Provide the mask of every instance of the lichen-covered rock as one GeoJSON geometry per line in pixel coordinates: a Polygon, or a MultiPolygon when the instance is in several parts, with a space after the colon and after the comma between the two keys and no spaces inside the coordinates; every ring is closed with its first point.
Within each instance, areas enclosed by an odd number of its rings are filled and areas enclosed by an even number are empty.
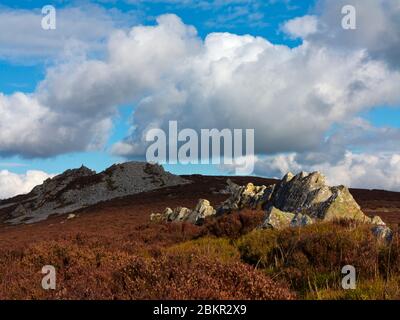
{"type": "Polygon", "coordinates": [[[344,186],[336,186],[332,187],[327,185],[325,177],[318,172],[308,174],[304,172],[294,175],[289,172],[277,184],[269,186],[255,186],[250,183],[245,186],[238,186],[229,181],[228,182],[231,195],[221,206],[218,210],[218,214],[227,213],[245,208],[252,209],[265,209],[266,215],[262,227],[281,229],[287,227],[301,227],[309,225],[316,222],[331,221],[341,219],[349,219],[374,225],[374,233],[387,239],[391,235],[391,231],[378,216],[372,219],[363,213],[360,207],[354,199],[349,190],[344,186]]]}
{"type": "Polygon", "coordinates": [[[274,187],[274,191],[265,204],[268,213],[269,208],[274,207],[282,211],[301,215],[294,221],[292,225],[310,224],[313,220],[320,221],[330,221],[338,219],[352,219],[363,222],[370,222],[370,220],[361,210],[347,188],[343,186],[331,187],[326,184],[325,177],[318,172],[309,174],[302,172],[295,176],[289,173],[274,187]]]}
{"type": "Polygon", "coordinates": [[[393,237],[393,233],[391,229],[385,225],[374,225],[371,230],[372,230],[373,234],[379,239],[384,241],[389,242],[391,241],[393,237]]]}
{"type": "Polygon", "coordinates": [[[367,218],[361,210],[358,204],[357,204],[347,188],[343,186],[334,187],[330,187],[326,185],[325,177],[318,172],[308,174],[303,172],[295,176],[288,175],[283,178],[281,182],[276,185],[275,190],[267,206],[274,206],[282,211],[306,214],[311,218],[327,221],[343,218],[353,219],[361,221],[367,220],[367,218]]]}
{"type": "Polygon", "coordinates": [[[262,209],[264,205],[269,199],[273,192],[273,186],[256,186],[250,182],[245,186],[239,186],[228,180],[229,188],[231,195],[228,199],[221,204],[217,211],[218,215],[219,215],[246,208],[257,209],[262,209]]]}
{"type": "Polygon", "coordinates": [[[313,222],[312,218],[307,215],[303,214],[305,215],[298,213],[300,214],[296,214],[290,224],[290,227],[302,227],[313,224],[313,222]]]}
{"type": "Polygon", "coordinates": [[[183,207],[178,207],[173,210],[170,208],[166,208],[162,214],[158,213],[152,213],[150,216],[150,220],[154,222],[161,222],[165,221],[170,222],[188,222],[197,225],[201,225],[207,217],[212,216],[216,214],[216,210],[212,207],[209,201],[204,199],[200,199],[196,206],[193,210],[183,207]]]}
{"type": "Polygon", "coordinates": [[[165,221],[165,216],[163,214],[157,213],[152,213],[150,216],[150,221],[155,222],[160,222],[165,221]]]}
{"type": "Polygon", "coordinates": [[[343,186],[331,188],[333,195],[331,196],[321,210],[322,216],[321,218],[327,221],[338,219],[351,219],[366,223],[371,221],[361,210],[359,206],[354,199],[347,188],[343,186]]]}
{"type": "Polygon", "coordinates": [[[375,216],[372,220],[371,218],[371,223],[373,226],[371,229],[373,233],[378,239],[383,240],[387,242],[391,241],[393,237],[393,232],[379,216],[375,216]]]}
{"type": "Polygon", "coordinates": [[[274,207],[271,207],[268,212],[265,220],[262,227],[265,228],[271,228],[280,230],[289,227],[291,223],[295,216],[295,214],[287,212],[284,212],[274,207]]]}
{"type": "MultiPolygon", "coordinates": [[[[207,200],[201,199],[193,211],[186,208],[178,208],[169,213],[165,221],[183,221],[195,224],[202,224],[205,218],[209,216],[226,214],[241,209],[260,209],[265,210],[266,214],[261,228],[283,229],[289,227],[303,227],[314,223],[331,221],[341,219],[348,219],[373,225],[373,232],[379,237],[387,240],[392,237],[392,232],[379,217],[370,218],[363,213],[348,189],[343,186],[328,186],[324,176],[318,172],[310,173],[302,172],[296,175],[288,173],[276,184],[268,186],[256,186],[250,182],[244,186],[239,186],[228,179],[226,190],[230,192],[230,197],[219,206],[217,213],[207,200]]],[[[152,219],[160,219],[155,214],[152,219]]]]}
{"type": "Polygon", "coordinates": [[[207,217],[212,216],[216,214],[216,210],[212,207],[209,201],[201,198],[193,211],[190,215],[187,221],[196,224],[202,224],[207,217]]]}
{"type": "Polygon", "coordinates": [[[301,217],[306,220],[297,220],[292,224],[296,225],[300,223],[309,223],[314,220],[327,221],[338,219],[352,219],[364,222],[370,222],[370,220],[361,210],[347,188],[343,186],[331,187],[326,184],[326,180],[324,176],[318,172],[309,174],[304,172],[294,175],[290,172],[285,175],[281,181],[274,185],[268,186],[254,186],[251,182],[245,186],[238,186],[228,180],[229,189],[231,190],[231,196],[218,208],[218,214],[228,213],[245,208],[254,209],[265,209],[268,213],[272,207],[284,212],[306,215],[308,218],[301,217]]]}
{"type": "Polygon", "coordinates": [[[162,215],[167,219],[165,220],[168,220],[171,214],[172,216],[174,213],[174,212],[171,208],[167,207],[167,209],[166,207],[162,215]]]}
{"type": "Polygon", "coordinates": [[[371,224],[376,225],[386,226],[385,222],[378,216],[376,216],[371,220],[371,224]]]}
{"type": "MultiPolygon", "coordinates": [[[[168,221],[172,222],[170,221],[180,222],[188,220],[189,217],[192,212],[193,211],[185,207],[178,207],[174,209],[173,212],[168,215],[167,220],[168,221]]],[[[167,207],[166,211],[168,209],[167,207]]]]}

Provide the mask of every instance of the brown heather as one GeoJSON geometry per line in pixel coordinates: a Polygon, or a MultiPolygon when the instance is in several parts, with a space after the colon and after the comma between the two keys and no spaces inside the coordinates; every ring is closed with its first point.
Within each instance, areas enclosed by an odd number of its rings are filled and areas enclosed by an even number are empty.
{"type": "Polygon", "coordinates": [[[100,243],[78,244],[74,241],[43,242],[17,251],[2,250],[0,261],[0,272],[1,276],[0,299],[292,299],[296,296],[284,287],[280,287],[266,275],[241,262],[236,248],[229,244],[229,240],[217,239],[203,239],[189,243],[182,244],[166,249],[159,248],[150,252],[143,251],[141,256],[129,254],[124,250],[114,250],[100,243]],[[40,287],[42,276],[40,269],[47,264],[54,265],[57,271],[57,291],[45,291],[40,287]]]}
{"type": "Polygon", "coordinates": [[[400,290],[398,290],[399,266],[400,261],[398,235],[396,234],[394,241],[389,246],[377,241],[370,231],[370,226],[350,221],[336,221],[331,223],[317,224],[302,228],[290,228],[282,231],[270,230],[256,230],[242,237],[237,243],[243,261],[265,271],[274,278],[280,278],[290,284],[291,288],[296,291],[304,298],[361,299],[400,298],[400,290]],[[341,290],[341,283],[342,275],[341,270],[344,265],[351,265],[356,268],[357,276],[357,291],[341,290]],[[391,292],[388,296],[386,290],[391,292]]]}
{"type": "MultiPolygon", "coordinates": [[[[210,185],[217,191],[225,187],[226,177],[209,177],[191,176],[195,183],[182,187],[174,187],[115,200],[80,211],[75,219],[67,220],[65,216],[55,217],[34,225],[8,226],[0,225],[0,299],[204,299],[293,299],[400,299],[400,248],[397,232],[391,245],[386,247],[376,242],[368,227],[343,221],[281,231],[263,230],[251,231],[262,222],[263,213],[259,211],[246,211],[208,220],[203,227],[177,223],[167,224],[149,224],[149,215],[153,212],[161,212],[166,207],[194,207],[200,198],[209,199],[213,205],[226,199],[226,195],[210,192],[210,185]],[[340,289],[341,269],[345,264],[355,265],[357,272],[357,290],[340,289]],[[41,288],[41,270],[44,265],[55,265],[57,272],[57,290],[46,291],[41,288]]],[[[400,203],[398,194],[378,191],[351,190],[363,209],[372,214],[379,213],[388,223],[399,223],[400,203]],[[387,208],[381,213],[377,208],[387,208]]],[[[269,184],[265,179],[244,177],[233,179],[237,183],[269,184]]]]}

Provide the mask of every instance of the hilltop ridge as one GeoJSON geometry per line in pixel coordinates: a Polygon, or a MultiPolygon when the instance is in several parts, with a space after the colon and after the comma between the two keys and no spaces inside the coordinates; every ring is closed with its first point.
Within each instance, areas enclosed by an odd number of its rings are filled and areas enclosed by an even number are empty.
{"type": "Polygon", "coordinates": [[[84,166],[77,169],[70,169],[61,174],[47,180],[32,189],[31,193],[0,201],[0,213],[3,217],[3,221],[13,224],[38,222],[46,219],[51,215],[69,213],[100,202],[156,189],[188,183],[185,179],[165,171],[162,166],[158,165],[140,162],[129,162],[114,165],[99,173],[84,166]]]}

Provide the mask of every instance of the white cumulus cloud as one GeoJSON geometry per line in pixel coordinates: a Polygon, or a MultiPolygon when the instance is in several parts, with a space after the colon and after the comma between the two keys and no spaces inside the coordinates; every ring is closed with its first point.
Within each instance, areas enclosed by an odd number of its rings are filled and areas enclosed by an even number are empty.
{"type": "Polygon", "coordinates": [[[327,178],[329,184],[336,185],[344,185],[356,188],[382,189],[396,191],[400,191],[400,153],[379,153],[375,154],[363,153],[355,153],[347,151],[344,157],[335,163],[325,162],[311,165],[299,163],[296,159],[296,154],[290,154],[264,157],[259,159],[256,163],[256,168],[255,173],[259,175],[270,177],[280,178],[288,172],[297,173],[301,171],[311,172],[316,171],[321,171],[327,178]]]}
{"type": "Polygon", "coordinates": [[[25,174],[18,174],[11,172],[7,170],[0,170],[0,199],[4,199],[9,198],[16,195],[28,193],[37,185],[41,184],[46,179],[53,176],[42,171],[32,170],[27,171],[25,174]]]}
{"type": "Polygon", "coordinates": [[[122,13],[116,10],[107,10],[95,5],[86,4],[79,7],[74,6],[68,7],[55,7],[56,11],[56,30],[44,30],[41,26],[41,21],[44,16],[41,12],[41,7],[32,10],[16,9],[0,6],[0,58],[14,62],[23,63],[34,63],[38,61],[46,61],[50,59],[58,58],[65,53],[65,49],[72,50],[79,48],[79,50],[88,50],[93,53],[101,54],[104,50],[104,45],[109,35],[118,27],[126,25],[126,21],[129,19],[131,23],[137,19],[132,13],[122,13]]]}
{"type": "Polygon", "coordinates": [[[359,117],[359,113],[381,105],[400,106],[398,56],[398,8],[395,0],[352,1],[358,8],[360,26],[365,26],[351,36],[342,32],[340,11],[330,11],[331,2],[320,1],[322,12],[318,15],[297,18],[286,23],[283,27],[290,35],[303,38],[303,43],[295,48],[274,44],[262,37],[224,33],[210,33],[202,40],[194,27],[184,24],[180,18],[172,14],[159,16],[155,25],[138,25],[128,30],[113,30],[107,42],[104,58],[94,59],[84,55],[74,56],[48,69],[45,78],[31,94],[19,92],[9,95],[0,94],[0,155],[19,155],[25,157],[48,157],[64,153],[103,147],[109,135],[118,105],[133,105],[131,129],[126,138],[114,145],[113,152],[128,157],[143,155],[145,151],[145,134],[151,128],[160,127],[167,131],[169,120],[178,121],[179,128],[206,129],[255,129],[257,155],[270,154],[273,167],[264,171],[279,172],[292,168],[298,169],[320,167],[329,172],[336,170],[359,172],[350,183],[358,185],[365,182],[374,185],[373,180],[367,180],[360,167],[373,171],[376,182],[391,188],[397,188],[398,180],[383,183],[388,174],[381,163],[396,171],[398,148],[394,142],[399,130],[357,127],[343,132],[346,124],[359,117]],[[368,138],[372,134],[377,142],[389,137],[392,144],[384,143],[387,153],[372,148],[368,138]],[[377,24],[364,24],[374,13],[379,20],[377,24]],[[333,127],[337,127],[339,131],[328,136],[333,127]],[[351,151],[360,146],[367,149],[357,152],[351,151]],[[356,36],[358,40],[352,44],[347,43],[356,36]],[[385,38],[385,46],[378,42],[385,38]]]}
{"type": "Polygon", "coordinates": [[[315,16],[307,15],[302,17],[298,17],[288,21],[284,24],[282,28],[284,32],[295,38],[304,38],[317,32],[318,30],[318,18],[315,16]]]}

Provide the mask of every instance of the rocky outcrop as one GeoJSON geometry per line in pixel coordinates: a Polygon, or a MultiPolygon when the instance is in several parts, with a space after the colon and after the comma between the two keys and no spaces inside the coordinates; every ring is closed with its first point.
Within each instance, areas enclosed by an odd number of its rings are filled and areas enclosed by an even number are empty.
{"type": "Polygon", "coordinates": [[[314,221],[328,221],[336,219],[345,218],[366,222],[371,222],[369,218],[363,213],[347,188],[343,186],[331,187],[326,184],[325,177],[317,172],[309,174],[303,172],[295,176],[289,172],[278,184],[267,186],[255,186],[251,183],[246,186],[239,186],[233,185],[230,181],[230,187],[233,191],[230,197],[221,206],[218,210],[218,213],[225,213],[245,208],[256,209],[262,209],[266,211],[265,226],[271,225],[270,220],[276,220],[277,216],[281,217],[289,213],[292,215],[290,221],[287,221],[286,225],[298,226],[310,224],[314,221]]]}
{"type": "Polygon", "coordinates": [[[324,176],[318,172],[310,173],[301,172],[297,176],[290,173],[286,174],[281,181],[274,185],[268,186],[254,186],[252,183],[245,186],[238,186],[229,181],[230,190],[232,190],[231,195],[220,207],[217,212],[220,214],[227,213],[245,208],[252,209],[263,209],[266,213],[262,228],[268,228],[281,229],[289,227],[301,227],[318,222],[340,219],[350,219],[365,223],[370,223],[372,226],[372,230],[377,237],[388,240],[392,237],[392,232],[378,216],[372,219],[365,215],[346,187],[342,186],[338,186],[332,187],[327,185],[324,176]]]}
{"type": "Polygon", "coordinates": [[[63,173],[51,179],[47,179],[43,184],[35,187],[29,194],[0,202],[0,209],[6,212],[8,218],[7,222],[15,224],[22,223],[32,223],[46,219],[49,215],[70,213],[82,208],[104,201],[170,186],[184,184],[189,182],[181,177],[165,172],[162,166],[139,162],[128,162],[126,163],[114,165],[99,174],[83,166],[78,169],[68,170],[63,173]]]}
{"type": "Polygon", "coordinates": [[[274,186],[256,186],[250,183],[245,186],[239,186],[235,184],[230,180],[227,181],[231,195],[226,201],[222,203],[218,209],[217,214],[220,215],[231,212],[231,211],[238,210],[245,208],[258,209],[262,209],[265,204],[269,201],[272,194],[274,190],[274,186]]]}
{"type": "Polygon", "coordinates": [[[283,211],[292,213],[305,215],[314,220],[318,220],[329,221],[342,218],[352,219],[365,222],[369,222],[369,218],[363,213],[347,188],[343,186],[331,187],[326,184],[325,177],[318,172],[308,174],[303,172],[295,176],[288,174],[275,186],[275,190],[269,202],[266,203],[266,210],[273,206],[283,211]]]}
{"type": "Polygon", "coordinates": [[[319,222],[325,222],[342,219],[347,219],[370,224],[375,235],[382,239],[389,240],[392,236],[392,232],[379,217],[370,218],[364,214],[346,186],[328,186],[324,176],[318,172],[310,173],[302,172],[296,175],[288,173],[277,184],[266,186],[256,186],[250,182],[244,186],[237,185],[230,180],[227,181],[227,187],[225,191],[231,195],[215,210],[210,206],[208,200],[201,200],[194,210],[179,207],[174,210],[167,208],[163,214],[153,214],[150,218],[154,221],[183,221],[201,225],[205,218],[216,214],[217,216],[244,209],[265,210],[265,217],[261,228],[283,229],[290,227],[302,227],[319,222]]]}
{"type": "Polygon", "coordinates": [[[212,216],[216,214],[216,210],[212,207],[209,201],[204,199],[200,199],[196,206],[193,210],[183,207],[178,207],[173,210],[170,208],[166,208],[162,214],[158,213],[153,213],[150,217],[151,221],[156,222],[163,222],[161,221],[170,222],[186,222],[191,223],[197,225],[201,225],[207,217],[212,216]]]}

